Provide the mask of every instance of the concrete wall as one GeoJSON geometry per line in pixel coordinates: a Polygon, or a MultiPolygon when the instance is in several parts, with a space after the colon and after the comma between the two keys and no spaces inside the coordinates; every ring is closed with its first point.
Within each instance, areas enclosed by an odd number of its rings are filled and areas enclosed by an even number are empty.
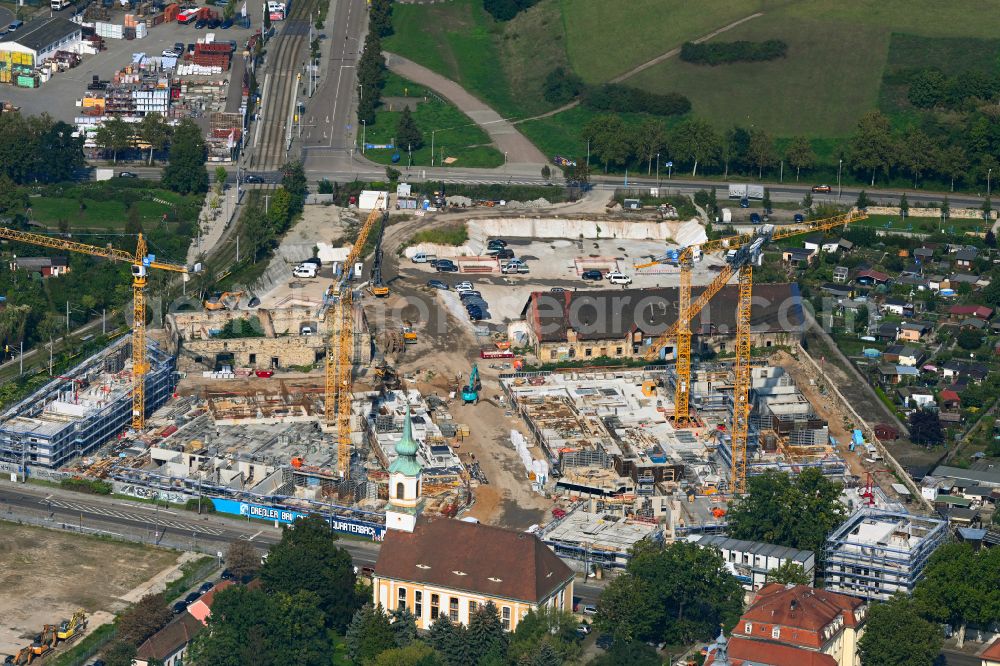
{"type": "Polygon", "coordinates": [[[210,331],[222,330],[228,322],[241,319],[248,320],[255,329],[267,337],[273,337],[285,335],[298,335],[302,325],[307,325],[322,335],[326,334],[328,330],[326,321],[316,321],[316,307],[298,306],[276,309],[238,310],[227,310],[171,313],[166,318],[166,328],[173,342],[210,339],[210,331]],[[261,324],[258,328],[254,318],[261,324]]]}
{"type": "Polygon", "coordinates": [[[665,240],[674,237],[677,229],[683,223],[642,221],[608,220],[593,221],[589,220],[550,218],[497,218],[477,219],[469,222],[470,236],[476,231],[491,237],[565,238],[572,239],[581,237],[589,239],[608,238],[615,238],[639,240],[665,240]]]}

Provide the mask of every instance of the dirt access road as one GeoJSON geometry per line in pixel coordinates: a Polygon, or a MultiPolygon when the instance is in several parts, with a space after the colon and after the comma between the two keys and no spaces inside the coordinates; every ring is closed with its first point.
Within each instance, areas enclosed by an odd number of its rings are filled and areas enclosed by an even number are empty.
{"type": "Polygon", "coordinates": [[[45,624],[57,624],[82,608],[89,618],[88,631],[112,619],[114,613],[145,594],[148,580],[167,578],[179,562],[179,554],[168,550],[4,522],[0,523],[0,616],[4,619],[0,631],[0,654],[13,654],[29,643],[45,624]]]}

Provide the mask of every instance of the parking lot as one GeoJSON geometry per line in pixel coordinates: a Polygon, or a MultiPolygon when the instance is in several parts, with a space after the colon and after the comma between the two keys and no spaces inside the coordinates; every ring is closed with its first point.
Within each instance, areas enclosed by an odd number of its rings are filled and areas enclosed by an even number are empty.
{"type": "MultiPolygon", "coordinates": [[[[56,75],[37,89],[3,86],[0,90],[0,97],[19,107],[24,115],[35,115],[45,112],[55,119],[70,123],[81,114],[76,104],[87,93],[87,86],[95,75],[106,81],[118,70],[131,62],[133,53],[144,53],[159,56],[163,50],[171,47],[177,42],[188,44],[204,38],[208,32],[214,32],[217,41],[236,40],[241,48],[254,31],[259,28],[261,19],[261,5],[250,1],[247,5],[252,27],[247,30],[236,25],[226,30],[196,29],[193,24],[183,25],[174,22],[166,23],[150,28],[147,37],[133,40],[105,39],[106,50],[92,56],[84,56],[81,66],[56,75]]],[[[111,11],[110,21],[121,23],[126,12],[117,7],[111,11]]],[[[61,12],[61,17],[70,20],[73,14],[68,9],[61,12]]],[[[221,15],[222,7],[214,7],[221,15]]],[[[280,32],[281,22],[275,24],[280,32]]]]}

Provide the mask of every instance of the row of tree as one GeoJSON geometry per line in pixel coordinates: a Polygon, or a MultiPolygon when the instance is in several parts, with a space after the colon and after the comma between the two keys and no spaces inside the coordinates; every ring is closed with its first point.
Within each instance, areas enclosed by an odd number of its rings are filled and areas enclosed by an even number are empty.
{"type": "Polygon", "coordinates": [[[259,198],[251,200],[244,209],[240,219],[241,235],[247,239],[251,261],[255,262],[266,254],[289,228],[302,211],[307,193],[307,183],[302,163],[294,160],[282,166],[282,184],[262,203],[259,198]]]}
{"type": "Polygon", "coordinates": [[[745,41],[721,42],[712,41],[698,43],[686,42],[681,46],[680,56],[681,60],[695,64],[713,65],[728,64],[738,62],[756,62],[773,60],[784,57],[787,53],[788,46],[784,41],[773,39],[760,42],[745,41]]]}
{"type": "Polygon", "coordinates": [[[16,184],[64,182],[73,179],[77,170],[85,165],[82,151],[83,139],[73,136],[75,128],[61,121],[57,122],[46,114],[26,117],[17,112],[6,112],[0,115],[0,174],[16,184]]]}
{"type": "Polygon", "coordinates": [[[357,112],[359,122],[371,124],[375,122],[377,109],[381,102],[382,91],[385,85],[387,72],[385,59],[382,53],[382,32],[391,31],[391,3],[386,11],[369,13],[369,28],[357,66],[357,76],[360,88],[360,94],[357,112]]]}

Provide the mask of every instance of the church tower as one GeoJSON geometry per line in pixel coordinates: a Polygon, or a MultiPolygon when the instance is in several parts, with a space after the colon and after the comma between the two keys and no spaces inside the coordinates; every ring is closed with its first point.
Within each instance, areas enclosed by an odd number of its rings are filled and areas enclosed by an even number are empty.
{"type": "Polygon", "coordinates": [[[407,404],[404,420],[402,437],[395,447],[397,456],[389,468],[389,506],[386,513],[386,528],[409,532],[413,532],[417,518],[422,507],[421,488],[421,468],[416,456],[418,445],[412,435],[412,425],[409,404],[407,404]]]}

